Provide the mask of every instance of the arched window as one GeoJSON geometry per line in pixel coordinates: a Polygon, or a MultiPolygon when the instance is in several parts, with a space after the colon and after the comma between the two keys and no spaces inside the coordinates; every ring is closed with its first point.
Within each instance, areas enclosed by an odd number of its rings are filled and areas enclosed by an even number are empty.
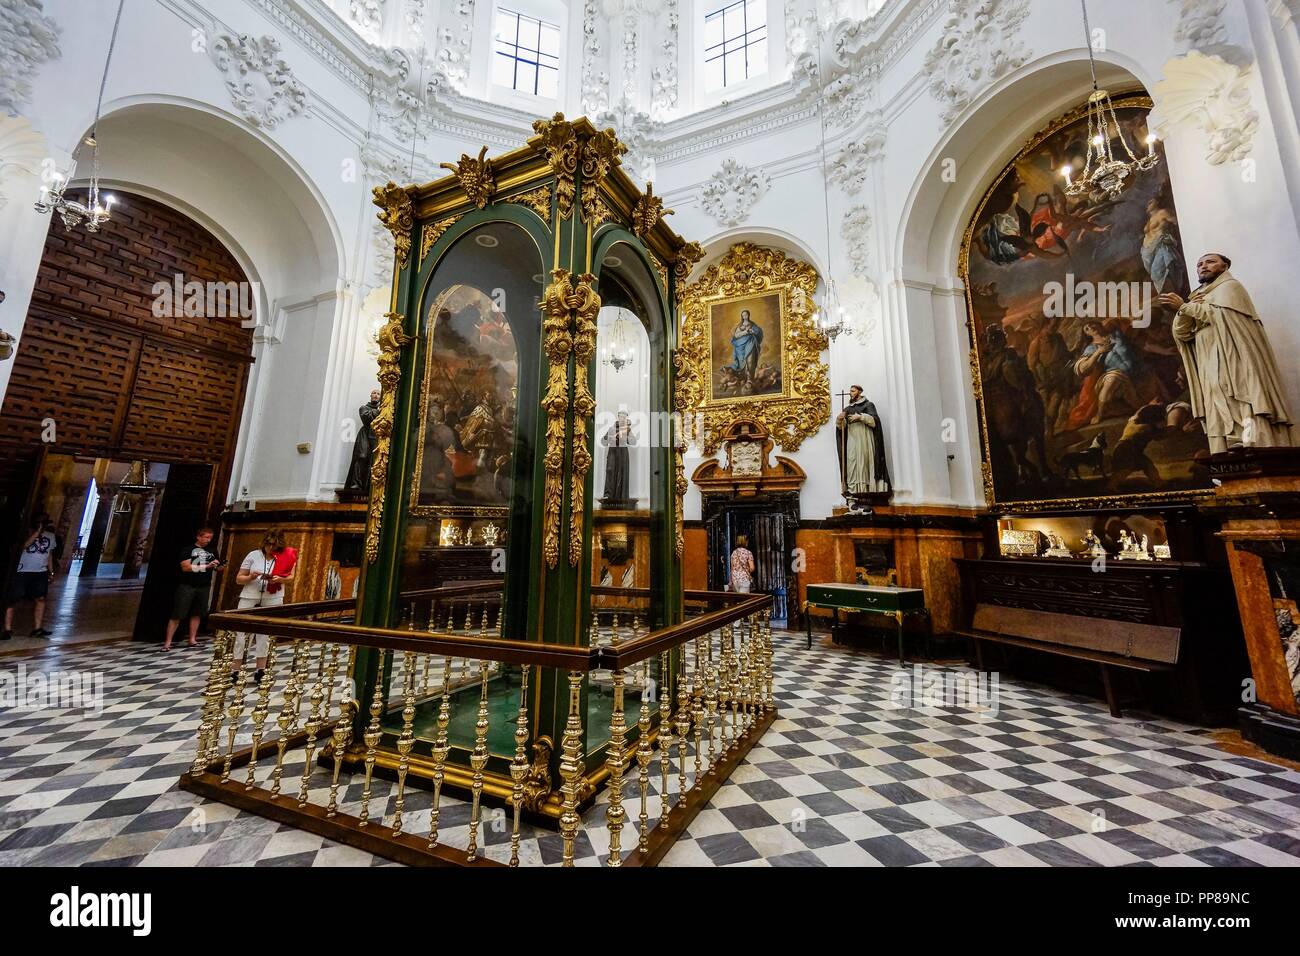
{"type": "Polygon", "coordinates": [[[702,53],[703,57],[703,85],[706,93],[713,93],[768,75],[768,21],[767,0],[709,0],[702,6],[703,20],[702,53]]]}

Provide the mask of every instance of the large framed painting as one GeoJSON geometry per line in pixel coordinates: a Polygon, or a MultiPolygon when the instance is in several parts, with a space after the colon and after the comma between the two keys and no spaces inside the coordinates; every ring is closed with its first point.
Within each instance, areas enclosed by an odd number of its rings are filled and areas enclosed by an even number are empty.
{"type": "MultiPolygon", "coordinates": [[[[1101,507],[1189,497],[1210,486],[1205,436],[1191,414],[1187,384],[1172,334],[1173,313],[1154,301],[1161,292],[1189,293],[1189,278],[1167,166],[1157,144],[1158,162],[1150,170],[1136,171],[1120,196],[1066,197],[1063,168],[1082,168],[1088,128],[1083,106],[1055,121],[1026,144],[990,185],[965,233],[960,260],[975,360],[972,367],[980,418],[986,498],[995,511],[1101,507]]],[[[1128,142],[1146,150],[1148,97],[1132,95],[1116,99],[1116,117],[1128,142]]]]}
{"type": "Polygon", "coordinates": [[[811,315],[819,276],[810,264],[788,257],[780,250],[739,242],[684,291],[677,361],[676,401],[678,411],[690,417],[687,430],[708,455],[718,450],[725,429],[740,418],[761,421],[781,448],[792,451],[830,419],[829,371],[820,356],[827,346],[811,315]]]}
{"type": "Polygon", "coordinates": [[[470,285],[455,284],[443,292],[431,304],[425,325],[428,347],[421,393],[416,459],[411,488],[411,513],[419,516],[442,515],[504,516],[510,499],[518,368],[517,350],[511,328],[487,293],[470,285]]]}

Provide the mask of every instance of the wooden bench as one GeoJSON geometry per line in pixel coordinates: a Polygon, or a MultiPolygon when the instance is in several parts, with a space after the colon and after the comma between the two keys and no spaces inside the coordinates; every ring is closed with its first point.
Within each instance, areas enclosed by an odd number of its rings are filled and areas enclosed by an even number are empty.
{"type": "Polygon", "coordinates": [[[976,604],[970,628],[953,631],[972,640],[978,670],[984,671],[983,644],[992,643],[1036,651],[1056,656],[1095,663],[1099,669],[1106,701],[1113,717],[1122,716],[1111,673],[1112,668],[1139,673],[1171,672],[1177,664],[1181,633],[1179,628],[987,604],[976,604]]]}

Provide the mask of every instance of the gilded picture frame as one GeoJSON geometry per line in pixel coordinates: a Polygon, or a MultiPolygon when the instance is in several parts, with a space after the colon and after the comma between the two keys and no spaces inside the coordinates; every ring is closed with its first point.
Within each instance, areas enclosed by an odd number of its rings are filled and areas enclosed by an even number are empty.
{"type": "MultiPolygon", "coordinates": [[[[1032,294],[1018,295],[1013,275],[1003,273],[1024,265],[1018,260],[1000,270],[990,268],[982,237],[1019,170],[1022,188],[1011,194],[1015,202],[1043,202],[1034,192],[1048,189],[1032,177],[1042,169],[1041,181],[1057,177],[1061,158],[1055,154],[1079,130],[1086,131],[1085,104],[1058,116],[1028,139],[992,177],[965,229],[957,267],[963,284],[970,349],[970,366],[980,434],[981,468],[986,500],[994,513],[1026,513],[1184,503],[1206,495],[1208,490],[1190,475],[1172,487],[1141,487],[1135,479],[1105,481],[1106,468],[1096,469],[1098,441],[1085,448],[1102,426],[1079,428],[1071,432],[1076,395],[1065,395],[1055,416],[1045,402],[1044,440],[1028,454],[1038,456],[1046,448],[1046,466],[1031,457],[1043,475],[1036,483],[1007,477],[1008,452],[997,440],[989,416],[998,410],[990,402],[986,333],[1000,309],[1006,308],[1005,338],[1009,349],[1032,355],[1024,341],[1032,335],[1009,321],[1022,313],[1033,319],[1032,294]],[[1085,462],[1066,481],[1062,469],[1075,461],[1085,462]]],[[[1102,239],[1070,234],[1070,255],[1060,258],[1072,270],[1089,240],[1112,244],[1125,241],[1137,248],[1143,235],[1130,224],[1118,221],[1114,209],[1151,200],[1146,194],[1153,191],[1177,230],[1168,166],[1162,161],[1150,172],[1140,173],[1142,188],[1128,190],[1096,215],[1097,225],[1090,230],[1102,239]]],[[[1139,92],[1115,96],[1115,106],[1130,137],[1143,131],[1138,118],[1151,109],[1152,100],[1139,92]]],[[[1082,279],[1140,278],[1141,258],[1134,251],[1124,255],[1111,251],[1103,261],[1107,271],[1081,275],[1082,279]]],[[[1104,423],[1109,439],[1102,449],[1103,464],[1114,467],[1108,456],[1122,436],[1123,415],[1104,423]]],[[[1072,360],[1083,345],[1063,338],[1072,360]]],[[[1170,321],[1158,311],[1151,324],[1158,329],[1170,321]]],[[[1059,186],[1053,186],[1047,200],[1059,199],[1059,186]]],[[[1067,211],[1079,219],[1092,210],[1076,213],[1072,208],[1067,211]]],[[[1038,275],[1036,289],[1047,288],[1038,275]]],[[[1033,432],[1020,426],[1015,434],[1033,432]]],[[[1043,247],[1046,241],[1035,239],[1036,246],[1043,247]]],[[[1035,210],[1022,214],[1032,220],[1035,210]]]]}
{"type": "Polygon", "coordinates": [[[819,276],[813,266],[772,248],[741,241],[684,290],[677,357],[676,408],[682,415],[699,416],[698,440],[705,455],[717,452],[726,428],[741,418],[762,422],[781,449],[792,452],[830,420],[829,368],[820,358],[829,345],[812,318],[819,276]]]}

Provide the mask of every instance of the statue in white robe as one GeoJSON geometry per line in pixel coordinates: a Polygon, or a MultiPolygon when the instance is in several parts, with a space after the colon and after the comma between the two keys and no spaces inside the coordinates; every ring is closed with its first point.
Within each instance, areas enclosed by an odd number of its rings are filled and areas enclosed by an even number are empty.
{"type": "Polygon", "coordinates": [[[1277,364],[1262,323],[1245,288],[1227,272],[1230,260],[1218,253],[1204,254],[1196,265],[1201,285],[1186,301],[1174,292],[1159,296],[1160,303],[1178,310],[1171,330],[1184,364],[1193,414],[1203,425],[1212,454],[1236,446],[1259,447],[1293,446],[1292,424],[1277,364]]]}

